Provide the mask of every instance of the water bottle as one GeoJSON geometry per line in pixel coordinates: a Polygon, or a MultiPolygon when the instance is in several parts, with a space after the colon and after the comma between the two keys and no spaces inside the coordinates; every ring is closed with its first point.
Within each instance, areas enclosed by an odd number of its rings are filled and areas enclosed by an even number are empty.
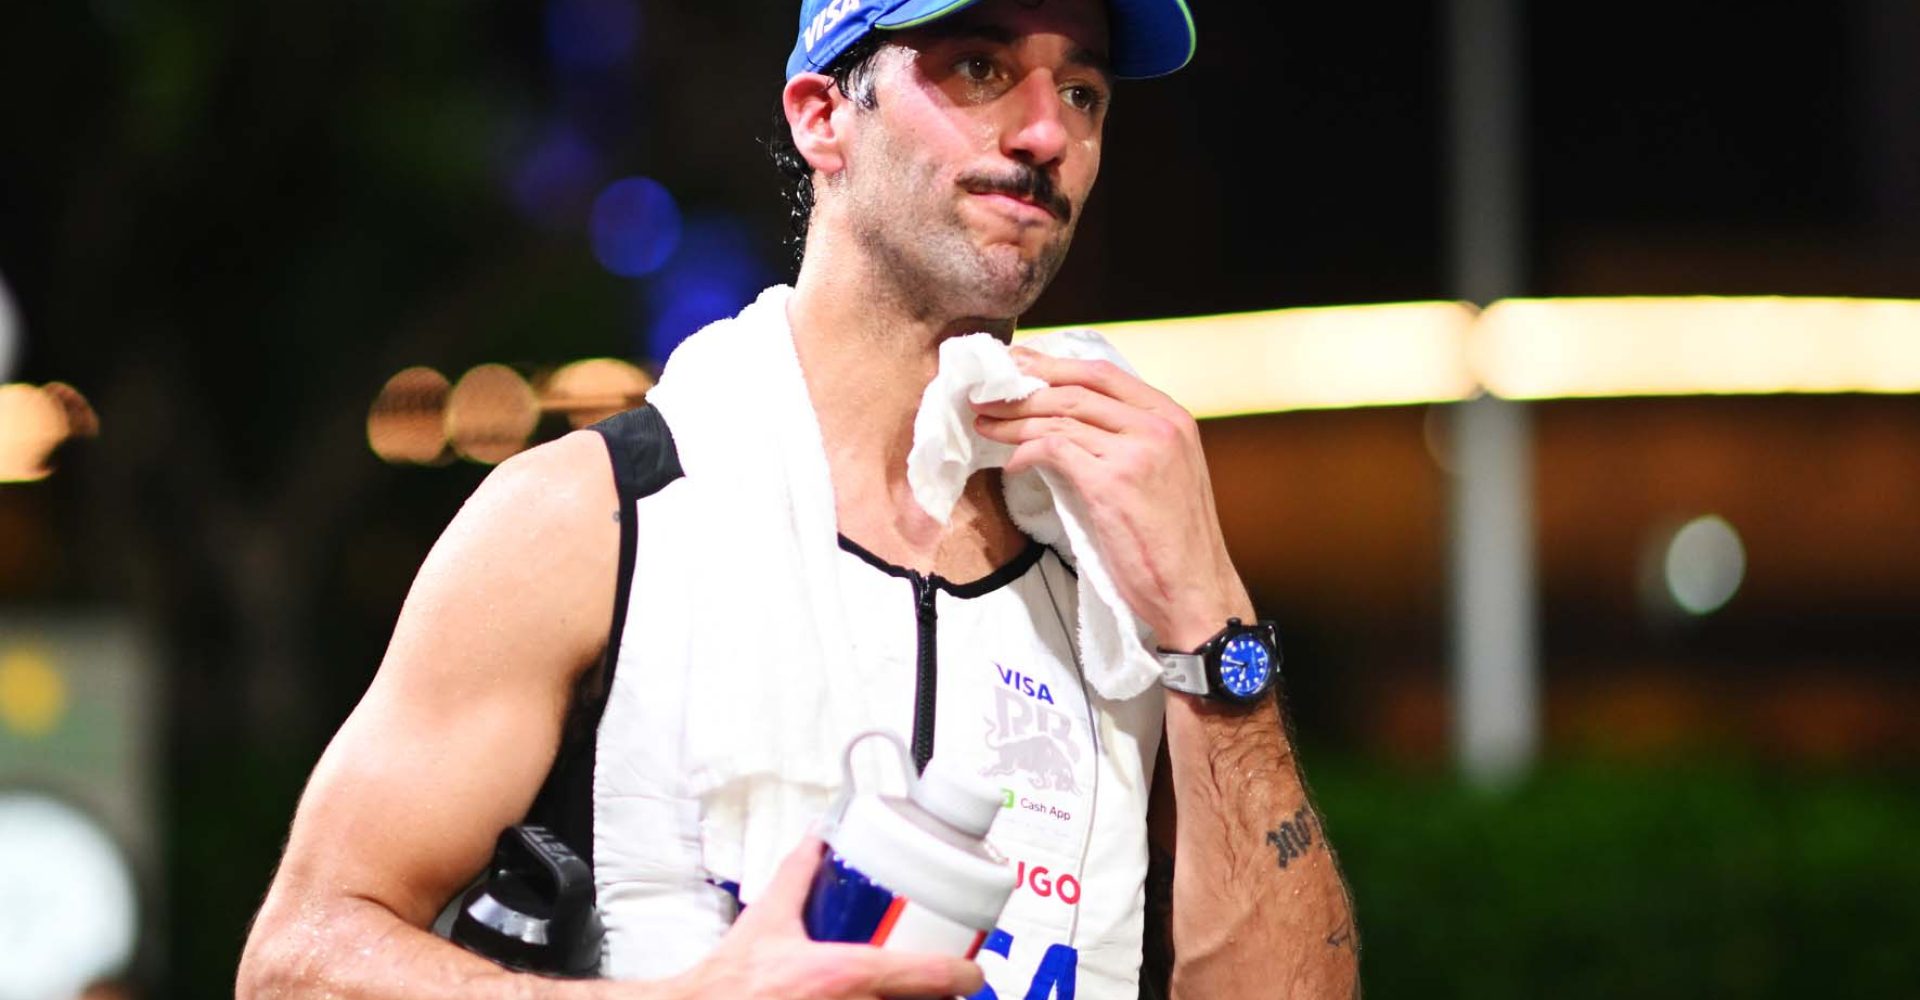
{"type": "Polygon", "coordinates": [[[604,930],[595,908],[593,876],[586,862],[543,826],[522,824],[511,827],[501,833],[487,875],[462,897],[448,937],[456,944],[511,969],[567,978],[588,978],[597,974],[604,930]]]}
{"type": "Polygon", "coordinates": [[[816,941],[866,943],[888,948],[973,958],[998,919],[1017,882],[1014,870],[985,843],[985,837],[1002,806],[1001,792],[968,771],[947,767],[936,756],[916,781],[906,745],[892,732],[868,732],[855,738],[845,750],[845,784],[822,829],[827,848],[810,888],[802,916],[809,936],[816,941]],[[910,789],[903,799],[857,789],[851,765],[854,749],[869,736],[885,739],[898,750],[910,789]]]}

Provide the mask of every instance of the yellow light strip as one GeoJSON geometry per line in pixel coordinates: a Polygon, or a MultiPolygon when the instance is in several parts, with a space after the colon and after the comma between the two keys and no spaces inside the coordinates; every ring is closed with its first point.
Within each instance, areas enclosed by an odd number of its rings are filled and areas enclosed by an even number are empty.
{"type": "MultiPolygon", "coordinates": [[[[1719,394],[1846,393],[1920,393],[1920,301],[1817,298],[1648,298],[1503,300],[1481,313],[1462,303],[1428,302],[1310,308],[1094,325],[1152,382],[1202,419],[1284,411],[1455,402],[1484,391],[1515,400],[1719,394]]],[[[633,368],[624,395],[600,383],[576,393],[553,391],[533,402],[510,401],[533,412],[611,409],[638,403],[651,380],[633,368]]],[[[18,457],[26,451],[0,418],[0,481],[45,475],[36,457],[18,457]]],[[[35,401],[15,390],[0,399],[25,413],[35,401]]],[[[1021,330],[1016,341],[1051,331],[1021,330]]],[[[433,402],[433,418],[446,401],[433,402]]]]}
{"type": "Polygon", "coordinates": [[[1858,299],[1701,297],[1508,300],[1489,306],[1473,329],[1470,348],[1473,367],[1489,392],[1512,399],[1723,394],[1827,393],[1920,393],[1920,302],[1858,299]]]}
{"type": "MultiPolygon", "coordinates": [[[[1413,303],[1292,309],[1216,316],[1093,325],[1151,382],[1201,419],[1268,412],[1458,401],[1474,394],[1478,388],[1467,365],[1466,342],[1476,312],[1469,306],[1452,302],[1413,303]]],[[[1021,331],[1018,340],[1048,331],[1021,331]]]]}

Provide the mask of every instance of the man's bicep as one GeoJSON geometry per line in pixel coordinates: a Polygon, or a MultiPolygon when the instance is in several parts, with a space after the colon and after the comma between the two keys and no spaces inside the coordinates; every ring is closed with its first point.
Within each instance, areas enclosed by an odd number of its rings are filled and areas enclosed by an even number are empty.
{"type": "Polygon", "coordinates": [[[299,810],[280,879],[331,895],[364,897],[386,906],[411,923],[422,926],[485,862],[499,830],[522,819],[552,764],[573,682],[603,647],[612,607],[618,536],[608,512],[616,501],[605,450],[594,435],[575,435],[502,466],[469,500],[422,566],[375,680],[317,765],[299,810]]]}

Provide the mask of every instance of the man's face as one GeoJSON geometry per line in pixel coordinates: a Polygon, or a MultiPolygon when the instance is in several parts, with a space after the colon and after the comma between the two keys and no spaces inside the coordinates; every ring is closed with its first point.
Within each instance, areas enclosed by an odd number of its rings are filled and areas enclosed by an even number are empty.
{"type": "Polygon", "coordinates": [[[1000,318],[1018,316],[1032,304],[1059,268],[1098,171],[1103,124],[1112,86],[1106,73],[1107,19],[1103,0],[986,0],[931,25],[890,35],[872,75],[877,107],[869,110],[847,105],[835,114],[849,129],[844,169],[829,181],[845,201],[853,234],[929,313],[1000,318]]]}

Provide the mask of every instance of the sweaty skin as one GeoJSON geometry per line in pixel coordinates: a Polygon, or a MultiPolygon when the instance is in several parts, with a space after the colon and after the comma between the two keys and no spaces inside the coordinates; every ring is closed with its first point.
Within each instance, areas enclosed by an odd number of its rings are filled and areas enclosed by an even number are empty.
{"type": "MultiPolygon", "coordinates": [[[[681,977],[657,983],[563,982],[509,973],[424,931],[438,909],[486,863],[497,831],[522,819],[550,766],[574,680],[602,654],[617,576],[617,500],[602,440],[582,431],[504,462],[462,508],[421,567],[374,683],[325,752],[299,805],[283,862],[249,936],[236,987],[237,997],[437,998],[867,998],[971,995],[983,982],[973,962],[806,941],[797,916],[820,844],[802,843],[710,957],[681,977]]],[[[855,101],[819,73],[795,76],[781,94],[796,148],[814,170],[816,205],[788,316],[826,448],[840,530],[886,561],[955,579],[978,579],[1026,545],[1002,504],[997,471],[975,476],[945,527],[919,509],[904,478],[913,415],[945,337],[984,330],[1006,337],[1058,268],[1097,173],[1108,101],[1106,6],[1098,0],[985,0],[961,13],[888,38],[872,74],[873,102],[855,101]]],[[[1350,905],[1300,781],[1274,704],[1236,714],[1169,693],[1165,744],[1149,825],[1174,860],[1171,890],[1150,892],[1152,909],[1171,907],[1172,994],[1190,998],[1353,993],[1355,964],[1350,905]]],[[[1168,648],[1191,648],[1252,607],[1224,548],[1194,420],[1164,395],[1108,366],[1026,356],[1021,363],[1054,386],[1019,404],[980,408],[981,432],[1017,445],[1012,469],[1044,464],[1066,476],[1089,501],[1098,543],[1127,599],[1168,648]]]]}

